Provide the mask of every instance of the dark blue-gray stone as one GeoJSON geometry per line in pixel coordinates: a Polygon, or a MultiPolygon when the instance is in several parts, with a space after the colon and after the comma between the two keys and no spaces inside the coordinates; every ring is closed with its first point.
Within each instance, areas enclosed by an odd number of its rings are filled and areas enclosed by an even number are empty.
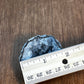
{"type": "Polygon", "coordinates": [[[22,48],[19,58],[20,62],[21,61],[27,60],[34,57],[39,56],[43,54],[49,53],[55,51],[60,50],[62,48],[61,45],[58,40],[53,37],[54,36],[48,35],[39,35],[35,36],[29,39],[28,40],[24,45],[22,48]]]}

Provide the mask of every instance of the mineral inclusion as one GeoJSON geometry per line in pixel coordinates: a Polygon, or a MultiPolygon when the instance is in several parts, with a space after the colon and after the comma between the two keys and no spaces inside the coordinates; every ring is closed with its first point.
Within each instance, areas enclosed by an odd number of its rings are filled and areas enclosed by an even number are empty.
{"type": "Polygon", "coordinates": [[[48,53],[56,51],[61,49],[62,47],[58,40],[53,37],[54,36],[48,35],[38,35],[36,36],[35,36],[29,39],[28,40],[24,45],[22,48],[19,58],[20,61],[28,60],[28,59],[38,56],[48,53]]]}

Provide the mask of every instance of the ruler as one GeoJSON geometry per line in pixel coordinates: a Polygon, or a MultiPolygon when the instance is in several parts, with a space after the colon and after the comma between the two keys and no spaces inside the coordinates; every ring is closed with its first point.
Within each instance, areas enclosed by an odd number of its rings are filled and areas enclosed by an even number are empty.
{"type": "Polygon", "coordinates": [[[65,75],[71,73],[82,70],[84,70],[84,43],[82,43],[71,47],[65,48],[61,50],[54,52],[53,52],[46,54],[33,58],[29,59],[30,60],[21,61],[20,64],[22,72],[24,78],[25,84],[33,84],[48,80],[54,78],[65,75]]]}

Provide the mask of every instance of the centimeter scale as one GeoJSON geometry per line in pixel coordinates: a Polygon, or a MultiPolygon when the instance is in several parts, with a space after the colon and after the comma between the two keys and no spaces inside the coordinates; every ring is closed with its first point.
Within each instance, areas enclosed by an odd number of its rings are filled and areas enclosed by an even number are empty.
{"type": "Polygon", "coordinates": [[[46,54],[33,58],[23,61],[20,62],[20,64],[22,71],[25,83],[26,84],[33,84],[48,80],[54,78],[68,74],[74,72],[81,70],[84,70],[84,43],[82,43],[71,47],[65,48],[61,50],[54,52],[53,52],[46,54]]]}

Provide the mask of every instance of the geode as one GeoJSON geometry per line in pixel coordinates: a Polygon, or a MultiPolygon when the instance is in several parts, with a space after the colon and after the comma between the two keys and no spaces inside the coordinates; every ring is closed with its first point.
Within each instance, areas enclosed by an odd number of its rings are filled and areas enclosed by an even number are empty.
{"type": "Polygon", "coordinates": [[[61,49],[62,47],[59,41],[52,36],[50,35],[39,35],[35,36],[29,39],[28,40],[24,45],[22,48],[19,58],[20,61],[28,60],[28,59],[38,56],[48,53],[56,51],[61,49]]]}

